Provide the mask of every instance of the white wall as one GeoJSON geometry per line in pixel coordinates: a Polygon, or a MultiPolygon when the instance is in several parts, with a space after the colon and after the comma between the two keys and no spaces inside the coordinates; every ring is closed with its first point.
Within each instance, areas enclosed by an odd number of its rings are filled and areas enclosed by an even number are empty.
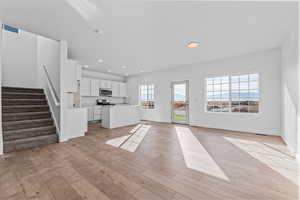
{"type": "Polygon", "coordinates": [[[49,75],[54,87],[57,94],[59,95],[60,93],[60,80],[59,76],[60,72],[60,45],[58,41],[53,40],[46,38],[42,36],[37,36],[37,66],[38,70],[37,71],[39,79],[39,85],[43,85],[44,82],[41,75],[43,75],[43,65],[46,65],[49,75]]]}
{"type": "Polygon", "coordinates": [[[38,79],[38,83],[39,87],[43,88],[47,97],[48,101],[57,130],[59,133],[60,119],[60,107],[56,105],[51,93],[49,86],[48,86],[43,65],[47,66],[48,73],[56,93],[60,98],[60,42],[46,38],[41,36],[37,36],[37,67],[36,72],[38,79]]]}
{"type": "Polygon", "coordinates": [[[283,45],[282,48],[282,66],[281,70],[282,78],[281,90],[282,94],[282,114],[281,121],[282,133],[282,137],[286,143],[291,152],[296,153],[297,147],[297,123],[298,103],[299,99],[298,95],[299,87],[298,72],[299,74],[298,67],[298,47],[296,34],[294,31],[291,35],[283,45]]]}
{"type": "Polygon", "coordinates": [[[4,86],[38,88],[43,87],[44,82],[43,77],[42,65],[46,65],[48,69],[50,76],[56,91],[59,93],[59,67],[60,63],[59,42],[40,36],[36,35],[32,33],[21,30],[19,34],[18,34],[3,30],[3,67],[2,82],[4,86]]]}
{"type": "Polygon", "coordinates": [[[280,76],[281,52],[279,48],[263,52],[256,53],[228,59],[213,61],[215,62],[193,64],[186,66],[182,66],[168,70],[150,73],[138,76],[129,77],[127,80],[129,97],[129,102],[133,104],[138,103],[138,84],[144,81],[155,83],[155,110],[143,110],[143,119],[164,122],[170,122],[171,114],[171,81],[189,80],[190,86],[190,125],[232,130],[274,135],[280,135],[280,76]],[[220,113],[206,113],[204,109],[205,107],[205,78],[209,77],[227,75],[242,74],[245,73],[260,73],[260,114],[232,113],[228,113],[224,114],[220,113]]]}
{"type": "Polygon", "coordinates": [[[36,35],[25,31],[21,30],[19,34],[14,33],[7,31],[3,31],[3,59],[2,82],[3,86],[22,87],[37,88],[38,86],[36,70],[37,62],[36,56],[37,48],[37,44],[36,35]]]}

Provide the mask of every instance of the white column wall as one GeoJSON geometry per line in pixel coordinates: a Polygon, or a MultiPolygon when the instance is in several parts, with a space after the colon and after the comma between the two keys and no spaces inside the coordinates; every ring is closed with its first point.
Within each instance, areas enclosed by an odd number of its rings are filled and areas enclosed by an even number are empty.
{"type": "Polygon", "coordinates": [[[297,150],[297,131],[298,127],[297,123],[299,95],[299,85],[298,54],[298,48],[297,33],[293,31],[283,45],[281,51],[281,112],[281,136],[287,145],[287,146],[292,153],[296,154],[297,150]]]}
{"type": "MultiPolygon", "coordinates": [[[[1,81],[2,77],[2,40],[3,42],[2,35],[2,28],[0,28],[0,85],[1,83],[0,88],[0,155],[3,154],[3,142],[2,125],[2,98],[1,94],[2,96],[2,90],[1,92],[2,86],[2,79],[1,81]]],[[[2,24],[0,20],[0,27],[2,27],[2,24]]]]}
{"type": "MultiPolygon", "coordinates": [[[[67,108],[69,100],[68,98],[68,94],[64,92],[62,88],[64,88],[64,82],[62,81],[60,81],[60,89],[61,87],[60,94],[60,132],[59,141],[62,142],[66,141],[70,138],[68,137],[70,136],[66,135],[66,129],[64,119],[65,109],[67,108]]],[[[68,56],[68,49],[67,42],[65,41],[60,41],[60,80],[64,80],[68,74],[66,74],[64,68],[65,68],[68,56]]]]}

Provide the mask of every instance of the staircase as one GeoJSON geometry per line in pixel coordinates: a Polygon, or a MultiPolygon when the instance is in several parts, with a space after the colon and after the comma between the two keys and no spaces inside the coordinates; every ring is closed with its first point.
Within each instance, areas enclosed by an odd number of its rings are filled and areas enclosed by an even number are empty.
{"type": "Polygon", "coordinates": [[[2,124],[3,130],[4,152],[9,152],[27,149],[41,146],[58,142],[58,137],[56,130],[43,89],[20,88],[10,87],[2,87],[2,124]]]}

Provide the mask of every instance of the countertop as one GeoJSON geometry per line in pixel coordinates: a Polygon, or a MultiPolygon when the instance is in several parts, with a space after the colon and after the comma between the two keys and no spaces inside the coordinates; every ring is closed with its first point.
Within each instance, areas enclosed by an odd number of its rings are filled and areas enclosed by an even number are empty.
{"type": "Polygon", "coordinates": [[[82,108],[89,108],[96,107],[100,107],[105,106],[103,107],[110,106],[139,106],[139,105],[125,104],[117,104],[113,105],[83,105],[82,108]]]}

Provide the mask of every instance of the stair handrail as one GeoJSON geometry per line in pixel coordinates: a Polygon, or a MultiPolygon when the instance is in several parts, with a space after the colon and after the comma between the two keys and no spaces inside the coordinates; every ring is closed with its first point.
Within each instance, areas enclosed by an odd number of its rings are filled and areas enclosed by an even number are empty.
{"type": "Polygon", "coordinates": [[[48,71],[46,65],[43,65],[44,70],[46,77],[47,83],[50,90],[51,95],[54,100],[55,106],[59,106],[60,104],[59,98],[55,90],[52,82],[48,71]]]}

